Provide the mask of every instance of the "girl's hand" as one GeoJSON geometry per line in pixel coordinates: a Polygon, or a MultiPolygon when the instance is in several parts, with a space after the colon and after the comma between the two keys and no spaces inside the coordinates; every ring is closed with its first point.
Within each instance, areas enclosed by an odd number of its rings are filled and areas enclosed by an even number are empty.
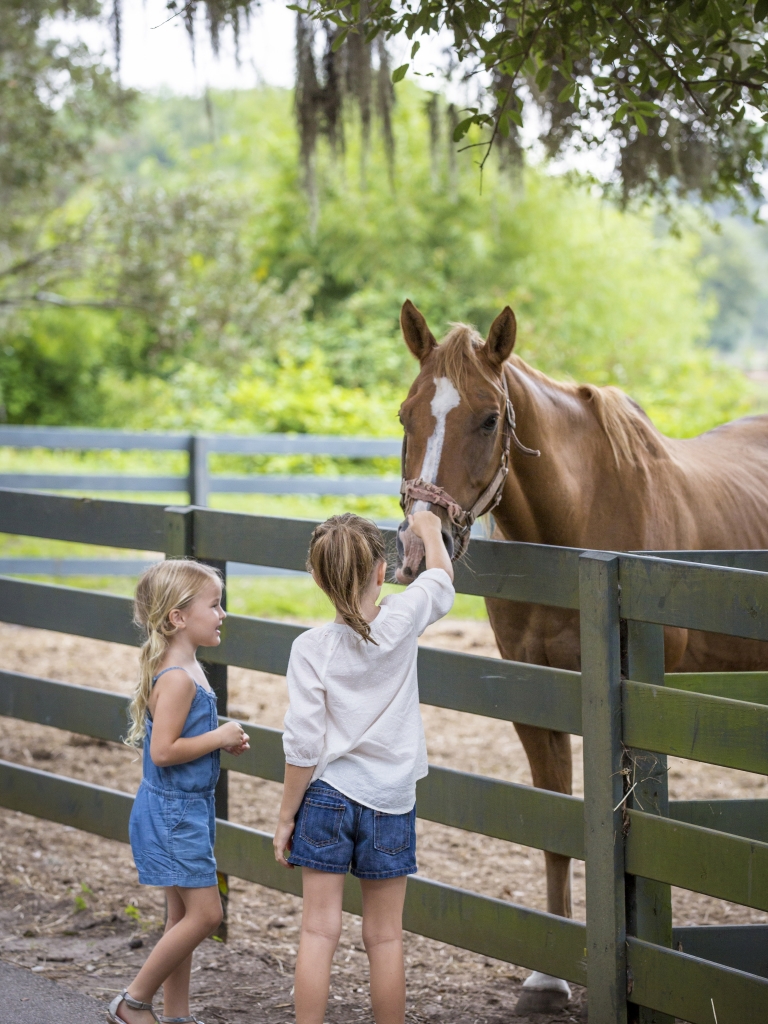
{"type": "Polygon", "coordinates": [[[428,510],[421,510],[408,516],[409,523],[412,530],[423,542],[431,535],[441,536],[442,524],[440,518],[434,513],[428,510]]]}
{"type": "Polygon", "coordinates": [[[290,852],[292,844],[292,838],[295,827],[295,821],[292,819],[288,821],[279,820],[273,840],[276,862],[292,870],[294,866],[289,863],[286,858],[286,853],[290,852]]]}
{"type": "Polygon", "coordinates": [[[246,733],[243,742],[239,745],[231,747],[223,747],[222,749],[232,756],[238,757],[249,749],[249,739],[246,733]]]}
{"type": "Polygon", "coordinates": [[[237,721],[229,721],[220,726],[216,731],[218,734],[220,748],[232,752],[236,750],[240,752],[248,747],[248,736],[237,721]]]}

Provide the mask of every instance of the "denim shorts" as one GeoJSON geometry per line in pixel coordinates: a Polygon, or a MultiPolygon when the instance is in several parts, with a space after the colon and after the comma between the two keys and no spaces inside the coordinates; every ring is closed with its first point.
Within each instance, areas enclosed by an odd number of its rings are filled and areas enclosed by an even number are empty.
{"type": "Polygon", "coordinates": [[[415,808],[405,814],[388,814],[360,805],[321,780],[316,780],[307,790],[297,813],[291,851],[287,859],[291,864],[328,872],[343,874],[350,870],[357,878],[374,880],[392,878],[412,874],[417,871],[416,859],[415,808]]]}
{"type": "Polygon", "coordinates": [[[141,884],[164,887],[203,888],[217,884],[216,862],[213,851],[216,825],[213,791],[193,792],[163,790],[149,784],[145,779],[139,787],[129,820],[129,836],[133,855],[141,884]]]}

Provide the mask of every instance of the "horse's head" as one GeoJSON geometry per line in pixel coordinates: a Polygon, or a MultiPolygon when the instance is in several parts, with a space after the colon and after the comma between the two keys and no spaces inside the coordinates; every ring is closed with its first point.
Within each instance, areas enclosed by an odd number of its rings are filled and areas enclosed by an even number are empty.
{"type": "MultiPolygon", "coordinates": [[[[402,504],[405,513],[429,506],[442,519],[444,544],[454,560],[464,552],[474,518],[493,507],[500,496],[507,472],[510,443],[514,438],[514,418],[502,367],[515,345],[516,323],[512,310],[507,306],[493,323],[486,341],[469,326],[457,324],[439,346],[420,311],[408,299],[401,310],[401,326],[406,344],[420,364],[420,371],[399,411],[404,430],[402,504]]],[[[411,530],[406,518],[398,529],[398,583],[409,583],[423,570],[424,546],[411,530]]]]}

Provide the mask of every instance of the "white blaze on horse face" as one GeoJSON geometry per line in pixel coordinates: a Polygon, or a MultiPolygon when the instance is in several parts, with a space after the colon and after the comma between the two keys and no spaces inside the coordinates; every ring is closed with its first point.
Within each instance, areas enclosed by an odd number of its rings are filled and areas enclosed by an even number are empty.
{"type": "MultiPolygon", "coordinates": [[[[446,419],[449,412],[460,404],[461,398],[453,383],[446,377],[434,378],[435,392],[430,405],[431,412],[436,421],[433,433],[429,439],[421,469],[420,478],[431,483],[436,482],[444,443],[446,426],[446,419]]],[[[428,503],[421,501],[416,501],[412,510],[414,512],[428,508],[428,503]]]]}

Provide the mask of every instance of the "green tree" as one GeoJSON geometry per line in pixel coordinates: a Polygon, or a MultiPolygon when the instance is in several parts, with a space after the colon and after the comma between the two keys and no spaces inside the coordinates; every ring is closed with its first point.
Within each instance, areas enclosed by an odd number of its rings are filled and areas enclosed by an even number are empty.
{"type": "Polygon", "coordinates": [[[88,223],[56,215],[87,174],[86,160],[98,131],[127,125],[135,94],[121,88],[99,57],[91,53],[83,43],[66,44],[50,33],[53,18],[93,19],[101,13],[99,0],[13,0],[0,6],[0,210],[0,312],[31,304],[60,304],[66,300],[55,293],[59,283],[78,272],[88,223]]]}
{"type": "MultiPolygon", "coordinates": [[[[382,0],[304,0],[298,4],[298,114],[305,165],[311,173],[315,141],[319,131],[338,143],[344,98],[352,98],[360,109],[364,139],[369,123],[374,65],[386,67],[387,58],[379,40],[404,35],[412,44],[412,58],[424,38],[446,29],[454,41],[446,63],[461,65],[470,77],[483,70],[489,86],[453,128],[456,141],[463,140],[474,125],[487,129],[486,138],[469,142],[487,153],[493,145],[519,160],[519,129],[537,106],[545,127],[540,137],[551,157],[574,147],[602,149],[615,163],[614,184],[623,197],[697,194],[703,198],[760,196],[758,176],[766,161],[764,117],[768,114],[768,0],[749,2],[586,0],[421,0],[411,3],[382,0]],[[312,23],[325,33],[325,54],[320,69],[312,55],[312,23]]],[[[170,0],[169,7],[184,13],[190,26],[195,8],[204,6],[215,43],[222,24],[237,26],[242,15],[257,6],[255,0],[170,0]]],[[[385,138],[390,117],[386,101],[381,107],[385,138]]],[[[396,82],[403,78],[409,65],[403,64],[391,75],[396,82]]]]}

